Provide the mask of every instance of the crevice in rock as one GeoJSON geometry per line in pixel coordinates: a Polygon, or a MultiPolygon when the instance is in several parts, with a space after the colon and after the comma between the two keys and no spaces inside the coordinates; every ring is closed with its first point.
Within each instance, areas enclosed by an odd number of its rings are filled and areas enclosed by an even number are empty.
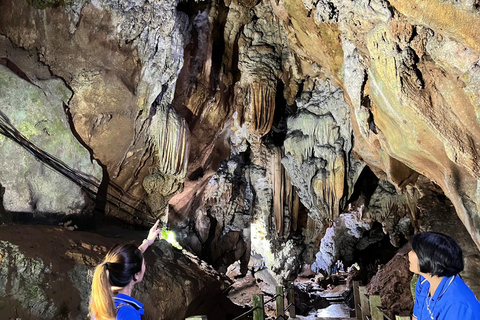
{"type": "Polygon", "coordinates": [[[211,28],[212,32],[211,34],[212,44],[211,59],[210,86],[210,90],[214,92],[218,91],[221,81],[221,74],[223,63],[223,57],[225,50],[225,42],[224,35],[225,25],[227,20],[227,16],[229,9],[225,4],[223,0],[219,0],[217,4],[217,8],[218,13],[216,18],[211,28]]]}
{"type": "Polygon", "coordinates": [[[378,185],[379,179],[372,171],[368,166],[365,166],[357,180],[354,187],[354,191],[348,201],[348,203],[354,203],[358,201],[362,196],[361,200],[367,208],[373,194],[378,185]]]}
{"type": "Polygon", "coordinates": [[[27,75],[14,63],[6,58],[0,58],[0,64],[5,66],[6,67],[18,76],[24,80],[28,82],[31,82],[27,75]]]}

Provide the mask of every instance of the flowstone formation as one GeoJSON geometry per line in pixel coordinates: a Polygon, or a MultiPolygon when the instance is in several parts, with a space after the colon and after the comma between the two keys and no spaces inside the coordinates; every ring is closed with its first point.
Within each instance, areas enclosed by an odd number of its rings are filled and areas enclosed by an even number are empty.
{"type": "Polygon", "coordinates": [[[323,81],[319,79],[312,82],[309,89],[307,81],[301,96],[296,100],[297,113],[289,117],[287,121],[287,135],[284,142],[285,148],[285,156],[282,162],[296,187],[303,204],[309,209],[311,217],[325,226],[337,218],[345,208],[346,202],[353,192],[355,183],[362,170],[364,165],[351,156],[352,146],[351,138],[352,134],[349,118],[349,108],[343,97],[343,91],[329,81],[323,81]]]}
{"type": "Polygon", "coordinates": [[[143,186],[147,194],[147,203],[154,217],[159,218],[165,226],[168,220],[168,202],[175,193],[181,192],[187,169],[189,146],[189,132],[185,121],[175,110],[172,106],[158,106],[156,113],[152,118],[153,123],[151,127],[158,135],[154,144],[157,148],[159,165],[152,174],[145,177],[143,181],[143,186]]]}

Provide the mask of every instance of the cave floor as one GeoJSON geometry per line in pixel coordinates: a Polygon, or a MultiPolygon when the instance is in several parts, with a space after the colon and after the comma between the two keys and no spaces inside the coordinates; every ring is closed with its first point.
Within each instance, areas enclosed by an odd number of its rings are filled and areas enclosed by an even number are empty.
{"type": "MultiPolygon", "coordinates": [[[[234,282],[228,298],[238,305],[245,306],[252,306],[252,298],[253,294],[265,294],[265,302],[269,301],[275,294],[275,286],[269,285],[268,272],[265,270],[259,270],[253,274],[250,270],[244,277],[239,276],[239,267],[236,265],[226,273],[234,282]]],[[[299,277],[295,281],[296,285],[303,286],[308,292],[317,291],[317,295],[325,298],[330,301],[330,305],[324,309],[311,310],[309,314],[305,316],[297,315],[297,317],[288,319],[315,320],[324,320],[357,319],[350,316],[352,311],[343,301],[342,293],[346,290],[346,284],[341,284],[329,289],[320,291],[316,286],[312,286],[312,279],[299,277]]],[[[265,303],[266,316],[270,319],[275,319],[275,301],[265,303]]]]}
{"type": "MultiPolygon", "coordinates": [[[[352,319],[356,319],[355,317],[351,317],[351,313],[353,310],[348,307],[343,301],[343,297],[342,295],[346,289],[346,284],[340,284],[324,291],[319,292],[318,295],[322,297],[326,298],[331,301],[329,306],[322,309],[312,310],[308,316],[297,316],[297,319],[308,320],[329,320],[352,319]]],[[[311,282],[311,280],[299,278],[297,278],[296,283],[306,283],[311,282]]]]}

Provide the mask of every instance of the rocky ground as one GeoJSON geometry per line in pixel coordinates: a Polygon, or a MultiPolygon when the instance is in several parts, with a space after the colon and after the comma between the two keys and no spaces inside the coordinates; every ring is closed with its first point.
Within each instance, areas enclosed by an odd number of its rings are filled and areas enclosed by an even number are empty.
{"type": "MultiPolygon", "coordinates": [[[[73,231],[64,226],[55,227],[35,225],[2,225],[0,231],[0,319],[29,319],[33,320],[48,319],[87,319],[92,268],[101,261],[107,249],[119,243],[141,243],[146,231],[108,227],[108,236],[82,231],[73,231]]],[[[184,319],[188,316],[206,314],[212,319],[230,319],[243,312],[241,308],[234,305],[226,297],[223,292],[231,284],[228,279],[194,256],[173,247],[164,240],[158,240],[146,251],[145,256],[147,268],[144,280],[136,286],[132,295],[145,304],[145,319],[184,319]]]]}

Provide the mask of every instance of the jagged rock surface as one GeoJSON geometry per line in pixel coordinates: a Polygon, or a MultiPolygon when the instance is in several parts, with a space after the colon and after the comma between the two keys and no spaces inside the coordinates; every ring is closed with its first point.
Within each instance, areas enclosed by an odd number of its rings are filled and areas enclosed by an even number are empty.
{"type": "Polygon", "coordinates": [[[349,108],[343,97],[342,90],[329,81],[322,81],[318,79],[311,84],[312,88],[305,87],[296,103],[298,111],[287,119],[287,135],[284,142],[285,148],[285,156],[282,162],[297,189],[302,202],[310,211],[309,215],[317,221],[326,225],[337,218],[340,213],[345,207],[346,201],[353,192],[354,185],[364,166],[351,156],[352,144],[351,138],[352,132],[349,119],[349,108]]]}
{"type": "Polygon", "coordinates": [[[312,269],[316,272],[322,272],[330,275],[332,267],[338,259],[345,261],[345,265],[349,266],[355,262],[353,254],[358,245],[362,242],[362,246],[366,248],[365,242],[369,243],[369,240],[373,243],[382,240],[377,238],[370,239],[364,236],[364,233],[372,228],[371,223],[362,221],[361,216],[361,212],[344,214],[335,221],[331,227],[327,228],[325,235],[322,239],[319,250],[316,256],[316,260],[312,265],[312,269]]]}
{"type": "MultiPolygon", "coordinates": [[[[2,226],[0,234],[0,293],[2,318],[52,319],[87,319],[91,280],[91,273],[95,265],[99,263],[105,254],[107,249],[118,243],[118,239],[104,237],[94,234],[77,231],[73,232],[63,228],[22,226],[2,226]]],[[[228,278],[224,277],[196,258],[184,255],[165,241],[161,240],[149,248],[145,255],[146,259],[146,273],[143,281],[135,287],[133,295],[145,304],[145,319],[184,319],[188,316],[199,314],[215,314],[215,308],[222,305],[223,297],[222,291],[229,285],[228,278]]]]}

